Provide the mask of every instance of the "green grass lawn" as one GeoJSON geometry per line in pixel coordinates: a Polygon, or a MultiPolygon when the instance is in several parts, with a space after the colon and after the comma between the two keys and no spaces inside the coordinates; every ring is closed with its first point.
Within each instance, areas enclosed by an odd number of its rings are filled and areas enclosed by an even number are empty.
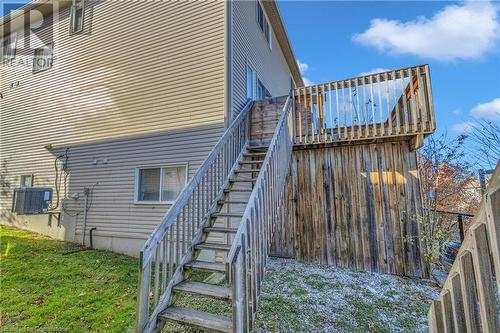
{"type": "Polygon", "coordinates": [[[30,331],[37,327],[39,331],[68,332],[133,332],[134,327],[137,284],[138,259],[106,251],[90,250],[67,254],[67,252],[78,249],[78,245],[53,240],[43,236],[12,228],[0,226],[0,325],[3,331],[30,331]]]}
{"type": "MultiPolygon", "coordinates": [[[[45,332],[134,332],[136,299],[138,278],[138,259],[106,251],[88,250],[71,253],[81,248],[76,244],[58,241],[41,235],[0,225],[0,331],[30,331],[35,329],[45,332]]],[[[231,305],[223,301],[197,297],[187,294],[176,295],[176,304],[219,314],[231,315],[231,305]]],[[[162,332],[167,333],[189,333],[202,332],[198,329],[168,322],[162,332]]],[[[199,272],[190,277],[196,281],[204,281],[210,274],[199,272]]]]}
{"type": "MultiPolygon", "coordinates": [[[[67,254],[80,248],[76,244],[61,242],[36,234],[0,225],[0,332],[10,331],[71,332],[134,332],[138,270],[138,259],[107,251],[89,250],[67,254]]],[[[394,276],[358,272],[314,265],[307,265],[293,260],[279,259],[270,259],[263,285],[255,327],[255,333],[336,332],[427,332],[426,317],[430,302],[440,291],[432,285],[394,276]]],[[[231,303],[184,294],[177,294],[175,304],[218,314],[231,315],[231,303]]],[[[194,333],[200,330],[168,322],[162,333],[194,333]]],[[[208,275],[203,272],[191,276],[192,280],[203,281],[208,275]]]]}

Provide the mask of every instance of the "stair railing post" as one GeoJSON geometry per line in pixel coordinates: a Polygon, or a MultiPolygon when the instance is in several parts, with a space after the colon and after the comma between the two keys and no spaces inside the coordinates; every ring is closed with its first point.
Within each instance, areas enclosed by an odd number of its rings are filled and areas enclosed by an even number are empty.
{"type": "Polygon", "coordinates": [[[139,284],[138,303],[136,315],[137,324],[136,331],[140,333],[142,332],[148,321],[149,313],[149,300],[151,277],[151,262],[148,262],[144,267],[142,260],[142,251],[141,254],[141,269],[139,275],[139,284]]]}

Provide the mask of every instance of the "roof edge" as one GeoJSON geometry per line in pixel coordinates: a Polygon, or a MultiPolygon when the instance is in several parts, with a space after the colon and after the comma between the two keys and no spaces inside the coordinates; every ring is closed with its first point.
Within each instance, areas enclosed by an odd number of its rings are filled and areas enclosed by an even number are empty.
{"type": "Polygon", "coordinates": [[[305,85],[304,84],[297,61],[282,19],[279,9],[277,5],[276,0],[260,0],[271,22],[272,27],[279,44],[284,54],[285,59],[292,73],[291,73],[297,87],[301,87],[305,85]]]}

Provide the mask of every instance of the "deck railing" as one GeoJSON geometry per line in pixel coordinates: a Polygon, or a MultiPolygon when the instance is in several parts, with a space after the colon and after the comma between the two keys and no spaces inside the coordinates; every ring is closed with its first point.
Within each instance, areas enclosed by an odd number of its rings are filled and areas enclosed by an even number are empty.
{"type": "Polygon", "coordinates": [[[173,285],[180,282],[182,277],[182,265],[191,258],[193,245],[201,239],[203,227],[208,223],[209,216],[215,206],[217,197],[221,194],[227,182],[232,170],[248,140],[250,110],[253,103],[249,102],[226,131],[209,155],[186,186],[161,222],[154,231],[144,246],[140,254],[140,275],[137,314],[137,332],[149,332],[154,330],[158,314],[171,302],[170,297],[173,285]]]}
{"type": "Polygon", "coordinates": [[[479,210],[475,216],[473,222],[468,231],[438,299],[433,302],[428,316],[430,332],[500,332],[499,313],[500,269],[500,164],[499,162],[485,194],[479,210]]]}
{"type": "Polygon", "coordinates": [[[261,282],[263,278],[268,249],[268,241],[270,226],[279,215],[280,209],[280,201],[283,194],[285,179],[289,166],[293,141],[293,102],[288,98],[280,118],[249,200],[237,233],[227,258],[226,264],[233,290],[233,332],[252,332],[253,319],[257,306],[257,299],[260,292],[261,282]]]}
{"type": "Polygon", "coordinates": [[[309,86],[297,89],[293,91],[295,106],[295,144],[309,144],[356,140],[432,133],[435,129],[435,124],[429,68],[428,64],[412,67],[366,75],[354,78],[309,86]]]}

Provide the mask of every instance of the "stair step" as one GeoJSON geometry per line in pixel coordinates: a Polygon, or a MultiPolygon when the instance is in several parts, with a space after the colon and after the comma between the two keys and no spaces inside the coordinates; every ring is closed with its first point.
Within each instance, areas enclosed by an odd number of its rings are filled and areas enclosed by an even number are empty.
{"type": "Polygon", "coordinates": [[[222,227],[208,227],[204,229],[204,232],[208,232],[225,233],[236,233],[238,229],[234,228],[222,227]]]}
{"type": "Polygon", "coordinates": [[[195,246],[196,249],[203,250],[213,250],[228,251],[231,249],[231,245],[223,244],[211,243],[203,242],[196,245],[195,246]]]}
{"type": "Polygon", "coordinates": [[[264,156],[266,156],[267,152],[257,152],[255,153],[243,153],[243,156],[246,157],[264,156]]]}
{"type": "Polygon", "coordinates": [[[234,217],[239,218],[243,217],[243,213],[213,213],[212,212],[211,217],[234,217]]]}
{"type": "Polygon", "coordinates": [[[224,287],[216,285],[206,283],[190,281],[184,281],[172,287],[174,291],[179,292],[179,291],[211,297],[219,299],[227,300],[231,300],[231,293],[232,295],[231,289],[224,287]]]}
{"type": "Polygon", "coordinates": [[[217,315],[191,309],[174,306],[170,306],[159,314],[159,318],[165,320],[171,320],[186,324],[219,332],[224,332],[231,333],[233,328],[232,321],[229,317],[217,315]]]}
{"type": "Polygon", "coordinates": [[[248,165],[257,164],[261,164],[265,161],[263,160],[254,160],[252,161],[239,161],[239,164],[242,165],[248,165]]]}
{"type": "Polygon", "coordinates": [[[260,172],[260,169],[242,169],[238,170],[235,170],[235,173],[256,173],[260,172]]]}
{"type": "Polygon", "coordinates": [[[219,263],[209,262],[197,260],[193,260],[184,265],[186,266],[185,267],[192,269],[203,270],[201,271],[218,272],[225,272],[226,270],[225,266],[223,263],[219,263]]]}
{"type": "Polygon", "coordinates": [[[251,192],[254,190],[252,189],[224,189],[225,194],[226,193],[235,192],[251,192]]]}
{"type": "Polygon", "coordinates": [[[247,146],[247,150],[259,150],[266,149],[266,150],[270,147],[268,146],[247,146]]]}
{"type": "Polygon", "coordinates": [[[247,201],[230,200],[220,200],[219,199],[218,204],[222,205],[227,204],[246,204],[249,202],[247,201]]]}
{"type": "Polygon", "coordinates": [[[254,178],[250,179],[229,179],[230,182],[254,182],[258,179],[257,178],[254,178]]]}

